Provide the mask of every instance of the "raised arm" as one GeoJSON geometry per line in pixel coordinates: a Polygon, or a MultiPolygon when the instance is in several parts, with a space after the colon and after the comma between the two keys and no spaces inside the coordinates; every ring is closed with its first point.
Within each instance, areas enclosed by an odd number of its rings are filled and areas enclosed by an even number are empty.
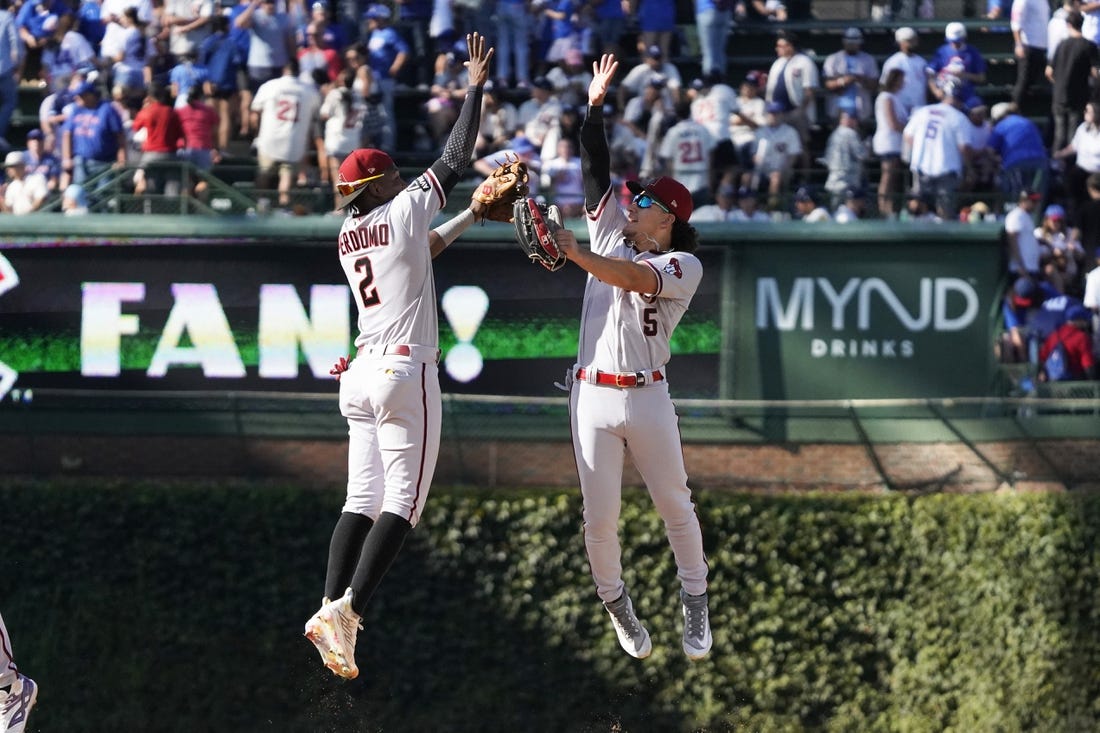
{"type": "Polygon", "coordinates": [[[490,61],[494,52],[493,47],[486,47],[485,38],[476,32],[466,35],[470,61],[465,62],[468,71],[469,83],[464,102],[456,122],[448,138],[441,156],[431,167],[445,192],[450,193],[460,179],[460,174],[465,171],[472,156],[479,129],[484,84],[488,78],[490,61]]]}
{"type": "Polygon", "coordinates": [[[582,173],[584,178],[585,206],[587,210],[594,211],[611,185],[610,162],[610,153],[607,141],[603,111],[603,105],[610,83],[618,68],[618,62],[613,54],[604,54],[599,61],[593,63],[593,78],[589,86],[589,106],[580,133],[582,173]]]}

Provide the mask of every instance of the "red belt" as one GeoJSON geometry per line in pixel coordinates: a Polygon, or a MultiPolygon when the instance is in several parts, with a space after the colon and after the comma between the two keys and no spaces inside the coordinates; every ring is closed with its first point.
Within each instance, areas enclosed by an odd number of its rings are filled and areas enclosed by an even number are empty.
{"type": "MultiPolygon", "coordinates": [[[[644,372],[611,373],[597,370],[595,384],[622,387],[634,387],[643,386],[649,383],[644,372]]],[[[653,370],[651,382],[655,383],[662,380],[664,375],[658,370],[653,370]]],[[[576,380],[586,381],[587,370],[582,367],[576,373],[576,380]]]]}

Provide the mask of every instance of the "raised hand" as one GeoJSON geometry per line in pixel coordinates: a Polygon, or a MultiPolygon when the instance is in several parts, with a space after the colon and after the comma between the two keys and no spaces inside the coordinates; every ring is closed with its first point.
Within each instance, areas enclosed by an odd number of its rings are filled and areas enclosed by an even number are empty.
{"type": "Polygon", "coordinates": [[[589,86],[589,105],[594,106],[602,105],[612,79],[618,69],[618,62],[613,54],[603,54],[599,60],[593,63],[593,78],[589,86]]]}
{"type": "Polygon", "coordinates": [[[486,48],[485,38],[476,32],[466,35],[469,60],[463,63],[467,67],[470,85],[482,87],[488,79],[489,69],[489,62],[495,51],[492,47],[486,48]]]}

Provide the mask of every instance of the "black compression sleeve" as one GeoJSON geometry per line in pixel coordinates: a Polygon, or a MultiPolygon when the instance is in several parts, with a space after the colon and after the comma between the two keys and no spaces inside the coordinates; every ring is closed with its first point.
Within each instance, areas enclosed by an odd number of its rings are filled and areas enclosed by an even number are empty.
{"type": "Polygon", "coordinates": [[[584,181],[585,205],[587,210],[594,211],[611,185],[610,166],[610,153],[607,141],[602,106],[589,105],[587,113],[580,130],[582,173],[584,181]]]}
{"type": "Polygon", "coordinates": [[[457,183],[462,173],[468,168],[476,141],[480,122],[483,92],[478,87],[469,87],[457,120],[447,140],[442,155],[431,167],[445,192],[449,194],[457,183]]]}

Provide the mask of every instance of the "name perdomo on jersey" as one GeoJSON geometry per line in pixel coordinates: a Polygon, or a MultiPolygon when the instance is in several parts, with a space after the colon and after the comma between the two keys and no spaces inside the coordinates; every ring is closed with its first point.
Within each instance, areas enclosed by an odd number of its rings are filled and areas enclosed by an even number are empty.
{"type": "Polygon", "coordinates": [[[370,248],[387,246],[391,243],[390,228],[388,222],[384,222],[362,229],[350,229],[340,233],[339,244],[339,254],[342,256],[370,248]]]}

